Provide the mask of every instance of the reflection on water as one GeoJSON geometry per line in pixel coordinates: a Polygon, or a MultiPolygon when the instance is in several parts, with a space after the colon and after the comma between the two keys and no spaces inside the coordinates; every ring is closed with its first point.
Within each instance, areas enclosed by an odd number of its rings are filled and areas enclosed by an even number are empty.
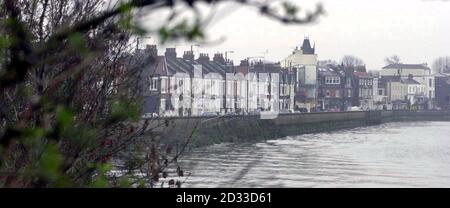
{"type": "Polygon", "coordinates": [[[311,134],[277,139],[255,144],[222,144],[201,148],[187,154],[183,159],[183,167],[192,174],[183,187],[450,187],[450,122],[412,122],[410,123],[390,123],[377,126],[359,128],[328,133],[311,134]]]}

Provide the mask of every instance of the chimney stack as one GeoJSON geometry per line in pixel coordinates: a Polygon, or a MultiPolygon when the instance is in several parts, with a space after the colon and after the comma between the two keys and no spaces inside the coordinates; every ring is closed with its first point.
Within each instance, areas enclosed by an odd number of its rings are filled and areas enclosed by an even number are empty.
{"type": "Polygon", "coordinates": [[[213,61],[217,62],[221,64],[225,64],[226,62],[226,60],[224,58],[222,53],[215,53],[213,59],[213,61]]]}
{"type": "Polygon", "coordinates": [[[206,62],[210,61],[209,56],[207,53],[200,53],[200,55],[198,59],[196,60],[199,62],[206,62]]]}
{"type": "Polygon", "coordinates": [[[183,55],[183,59],[185,59],[193,61],[195,57],[194,53],[192,52],[194,51],[185,51],[183,55]]]}
{"type": "Polygon", "coordinates": [[[243,59],[245,60],[241,60],[240,65],[241,66],[249,66],[249,64],[248,59],[243,59]]]}
{"type": "Polygon", "coordinates": [[[177,57],[176,50],[175,48],[166,48],[166,50],[165,54],[166,58],[175,58],[177,57]]]}
{"type": "Polygon", "coordinates": [[[145,51],[152,57],[156,57],[157,55],[157,46],[155,45],[151,45],[147,44],[146,47],[145,51]]]}

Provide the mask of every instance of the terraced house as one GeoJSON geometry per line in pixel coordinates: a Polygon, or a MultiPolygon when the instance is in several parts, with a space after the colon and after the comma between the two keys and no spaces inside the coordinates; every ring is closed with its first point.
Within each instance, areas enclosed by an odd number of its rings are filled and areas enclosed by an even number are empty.
{"type": "Polygon", "coordinates": [[[324,111],[340,111],[344,110],[343,108],[344,102],[344,98],[343,100],[344,95],[342,83],[343,78],[339,72],[331,67],[322,67],[318,70],[319,76],[318,74],[319,82],[318,80],[319,91],[318,98],[320,109],[324,111]]]}
{"type": "Polygon", "coordinates": [[[157,47],[149,44],[146,49],[140,50],[140,54],[147,54],[148,64],[143,68],[142,82],[144,106],[143,110],[144,116],[206,116],[232,114],[250,114],[265,111],[277,113],[281,110],[292,110],[294,101],[295,74],[286,70],[282,70],[279,64],[261,62],[249,64],[247,60],[242,61],[239,66],[235,66],[220,53],[216,53],[211,60],[208,54],[201,53],[196,60],[193,51],[185,51],[182,57],[178,57],[175,48],[167,48],[163,56],[158,56],[157,47]]]}
{"type": "Polygon", "coordinates": [[[373,77],[370,76],[367,72],[363,71],[355,71],[353,74],[353,83],[354,95],[352,101],[352,105],[355,106],[359,106],[364,110],[369,110],[374,108],[373,99],[373,77]]]}

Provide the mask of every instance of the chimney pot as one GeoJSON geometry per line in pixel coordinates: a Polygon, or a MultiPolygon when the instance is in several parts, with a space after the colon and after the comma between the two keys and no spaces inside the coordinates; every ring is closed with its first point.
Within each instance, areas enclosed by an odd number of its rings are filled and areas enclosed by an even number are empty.
{"type": "Polygon", "coordinates": [[[176,50],[175,48],[166,48],[165,56],[168,58],[175,58],[177,57],[176,50]]]}

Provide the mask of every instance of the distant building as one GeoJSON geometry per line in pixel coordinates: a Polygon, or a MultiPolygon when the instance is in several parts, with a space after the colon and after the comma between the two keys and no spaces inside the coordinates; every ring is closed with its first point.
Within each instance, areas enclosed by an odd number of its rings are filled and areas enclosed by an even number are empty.
{"type": "Polygon", "coordinates": [[[201,53],[196,60],[192,51],[185,51],[182,57],[178,57],[175,48],[167,48],[163,56],[158,56],[156,46],[147,46],[146,50],[137,50],[135,57],[146,60],[143,71],[141,80],[142,96],[144,101],[143,114],[148,114],[162,116],[193,116],[255,113],[265,111],[276,113],[280,112],[292,112],[294,107],[294,92],[296,81],[295,71],[284,69],[277,63],[265,63],[261,61],[249,64],[247,60],[241,61],[240,65],[234,66],[229,60],[225,60],[221,53],[216,53],[211,60],[208,54],[201,53]]]}
{"type": "Polygon", "coordinates": [[[398,63],[396,64],[391,64],[384,67],[382,69],[380,72],[380,77],[399,77],[403,79],[407,79],[411,75],[414,80],[420,83],[425,86],[424,96],[427,98],[425,102],[427,102],[426,106],[429,110],[434,107],[435,95],[435,79],[430,68],[425,64],[406,64],[398,63]]]}
{"type": "MultiPolygon", "coordinates": [[[[225,88],[225,74],[232,71],[232,67],[228,66],[224,61],[218,60],[210,60],[206,54],[202,54],[196,61],[191,50],[184,52],[183,57],[178,57],[175,48],[167,48],[164,56],[155,56],[155,60],[143,68],[143,79],[144,85],[143,98],[144,100],[143,113],[155,113],[159,116],[197,116],[209,112],[218,114],[226,111],[225,102],[227,92],[225,88]]],[[[157,53],[156,46],[149,46],[153,50],[157,53]]]]}
{"type": "Polygon", "coordinates": [[[388,103],[392,105],[392,109],[395,110],[403,110],[408,109],[407,96],[407,85],[403,82],[401,78],[397,76],[398,77],[382,77],[382,81],[385,83],[386,95],[388,103]]]}
{"type": "Polygon", "coordinates": [[[352,105],[354,106],[358,106],[365,110],[369,110],[374,108],[373,99],[373,79],[367,72],[361,71],[356,71],[354,72],[353,73],[353,82],[354,95],[352,99],[352,105]]]}
{"type": "Polygon", "coordinates": [[[412,75],[408,75],[410,76],[406,79],[402,79],[403,83],[407,86],[407,93],[406,98],[410,109],[421,110],[426,109],[428,108],[427,103],[428,98],[425,96],[425,92],[426,86],[414,80],[412,75]]]}
{"type": "Polygon", "coordinates": [[[385,87],[381,86],[380,87],[380,82],[378,77],[374,77],[373,80],[373,91],[372,89],[373,99],[374,109],[379,110],[387,109],[387,105],[386,107],[387,102],[387,98],[385,95],[384,90],[385,92],[385,87]]]}
{"type": "Polygon", "coordinates": [[[318,104],[320,109],[326,111],[342,111],[346,110],[344,106],[344,91],[343,80],[341,76],[336,70],[331,67],[320,67],[318,70],[318,104]]]}
{"type": "Polygon", "coordinates": [[[445,110],[450,110],[450,75],[441,73],[436,75],[435,79],[436,83],[435,87],[436,91],[436,104],[438,108],[445,110]]]}
{"type": "Polygon", "coordinates": [[[299,49],[298,46],[289,56],[280,62],[281,67],[288,69],[291,71],[296,71],[296,80],[295,109],[306,109],[310,111],[316,107],[317,103],[317,70],[318,60],[317,55],[315,52],[315,46],[311,46],[309,38],[304,38],[302,45],[299,49]]]}
{"type": "Polygon", "coordinates": [[[246,75],[250,73],[251,76],[255,76],[256,80],[249,82],[249,93],[255,96],[249,96],[249,101],[257,105],[253,105],[253,107],[257,107],[249,111],[257,110],[266,111],[278,111],[283,112],[292,111],[294,108],[294,94],[296,79],[295,81],[296,76],[295,71],[291,71],[288,69],[284,69],[277,63],[266,63],[262,61],[258,61],[253,63],[248,63],[248,60],[243,60],[240,65],[236,67],[237,72],[240,72],[246,75]]]}

